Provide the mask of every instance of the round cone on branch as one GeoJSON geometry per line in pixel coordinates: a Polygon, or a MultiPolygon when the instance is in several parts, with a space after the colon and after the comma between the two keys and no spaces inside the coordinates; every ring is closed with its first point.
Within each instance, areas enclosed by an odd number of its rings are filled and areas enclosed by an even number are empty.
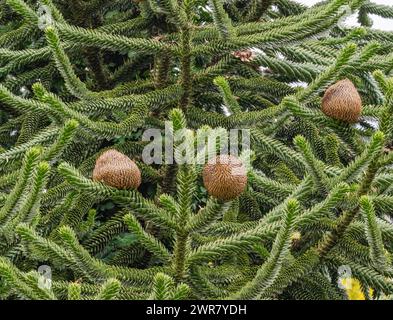
{"type": "Polygon", "coordinates": [[[106,151],[97,158],[94,170],[93,171],[93,180],[102,182],[107,185],[120,189],[137,189],[141,183],[141,173],[137,165],[130,158],[114,149],[111,149],[106,151]]]}
{"type": "Polygon", "coordinates": [[[226,201],[231,200],[237,197],[245,190],[247,183],[247,172],[246,168],[240,159],[231,155],[219,155],[209,160],[207,164],[204,166],[203,173],[203,182],[208,194],[218,199],[226,201]]]}
{"type": "Polygon", "coordinates": [[[361,98],[356,88],[352,82],[348,79],[344,79],[339,81],[328,88],[325,93],[322,100],[322,112],[326,115],[332,118],[350,123],[358,122],[360,116],[362,111],[362,103],[361,98]]]}

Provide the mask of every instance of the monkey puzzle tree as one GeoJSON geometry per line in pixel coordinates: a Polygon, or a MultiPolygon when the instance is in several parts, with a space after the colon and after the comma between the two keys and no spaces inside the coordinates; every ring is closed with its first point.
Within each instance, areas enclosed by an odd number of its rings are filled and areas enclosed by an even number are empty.
{"type": "MultiPolygon", "coordinates": [[[[392,276],[393,226],[390,220],[393,203],[393,152],[393,78],[392,33],[373,29],[370,14],[393,18],[393,8],[364,0],[325,0],[309,8],[290,0],[140,0],[93,0],[0,0],[0,296],[4,299],[345,299],[355,296],[370,299],[387,298],[393,293],[392,276]],[[149,142],[142,138],[145,130],[154,128],[165,134],[165,121],[172,123],[171,135],[182,132],[183,140],[173,142],[173,162],[147,163],[142,156],[149,142]],[[220,135],[232,129],[242,129],[250,135],[250,146],[241,145],[239,155],[215,155],[221,148],[220,135]],[[211,148],[196,149],[196,137],[218,136],[211,148]],[[43,265],[50,266],[52,281],[43,285],[38,269],[43,265]],[[348,27],[343,22],[352,12],[358,15],[360,27],[348,27]],[[342,265],[352,273],[344,279],[339,271],[342,265]],[[177,161],[185,153],[194,154],[190,161],[177,161]],[[355,285],[345,290],[348,280],[355,285]]],[[[164,135],[159,145],[166,143],[168,138],[164,135]]]]}

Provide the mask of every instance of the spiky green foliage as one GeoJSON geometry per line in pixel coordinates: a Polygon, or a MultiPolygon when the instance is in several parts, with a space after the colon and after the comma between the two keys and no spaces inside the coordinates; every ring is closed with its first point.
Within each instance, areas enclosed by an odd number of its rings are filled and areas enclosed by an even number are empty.
{"type": "MultiPolygon", "coordinates": [[[[340,266],[350,267],[353,277],[359,280],[365,297],[376,299],[393,294],[392,276],[393,230],[392,220],[393,198],[393,83],[392,32],[372,30],[372,15],[393,18],[393,9],[367,0],[329,0],[308,8],[291,0],[243,1],[210,0],[184,1],[169,0],[115,1],[0,0],[0,299],[7,299],[321,299],[345,299],[349,296],[337,285],[340,266]],[[242,147],[239,157],[246,163],[248,180],[246,190],[237,198],[227,202],[209,196],[202,182],[203,163],[221,147],[219,138],[208,148],[200,149],[191,162],[177,161],[192,153],[198,136],[219,136],[234,128],[250,130],[251,150],[242,147]],[[136,190],[120,190],[93,180],[92,173],[97,158],[107,149],[115,149],[134,159],[141,171],[143,184],[136,190]],[[349,78],[360,92],[363,105],[362,117],[357,124],[344,123],[327,117],[321,110],[321,98],[328,87],[343,78],[349,78]],[[184,134],[184,140],[174,142],[173,163],[145,163],[142,155],[148,142],[141,138],[145,129],[156,128],[163,134],[167,120],[172,122],[171,135],[184,134]],[[362,27],[348,28],[342,22],[350,13],[357,13],[362,27]],[[51,267],[51,282],[42,275],[40,266],[51,267]],[[369,288],[373,289],[373,297],[367,294],[369,288]]],[[[155,145],[168,143],[166,136],[155,145]]]]}

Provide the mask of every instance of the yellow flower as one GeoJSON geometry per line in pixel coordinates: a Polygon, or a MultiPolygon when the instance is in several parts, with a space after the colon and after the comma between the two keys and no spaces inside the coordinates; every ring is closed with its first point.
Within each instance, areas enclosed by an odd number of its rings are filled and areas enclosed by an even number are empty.
{"type": "Polygon", "coordinates": [[[300,240],[301,238],[301,233],[297,231],[295,233],[294,231],[291,235],[291,240],[300,240]]]}
{"type": "MultiPolygon", "coordinates": [[[[366,300],[366,298],[361,288],[361,284],[359,280],[355,278],[343,278],[339,280],[341,281],[341,283],[345,289],[349,300],[366,300]]],[[[369,290],[369,295],[371,298],[373,294],[373,290],[371,287],[369,290]]]]}

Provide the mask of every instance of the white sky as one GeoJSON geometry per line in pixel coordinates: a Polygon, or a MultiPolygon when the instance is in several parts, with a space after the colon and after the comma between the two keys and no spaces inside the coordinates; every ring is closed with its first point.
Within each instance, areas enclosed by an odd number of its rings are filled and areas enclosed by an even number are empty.
{"type": "MultiPolygon", "coordinates": [[[[374,23],[373,24],[373,28],[377,29],[388,30],[393,30],[393,19],[388,19],[382,18],[378,16],[372,15],[370,15],[374,23]]],[[[296,0],[297,2],[305,4],[310,6],[320,1],[321,0],[296,0]]],[[[371,1],[378,4],[393,5],[393,1],[391,0],[373,0],[371,1]]],[[[346,22],[350,25],[357,25],[357,20],[356,15],[355,17],[350,17],[346,22]]]]}

